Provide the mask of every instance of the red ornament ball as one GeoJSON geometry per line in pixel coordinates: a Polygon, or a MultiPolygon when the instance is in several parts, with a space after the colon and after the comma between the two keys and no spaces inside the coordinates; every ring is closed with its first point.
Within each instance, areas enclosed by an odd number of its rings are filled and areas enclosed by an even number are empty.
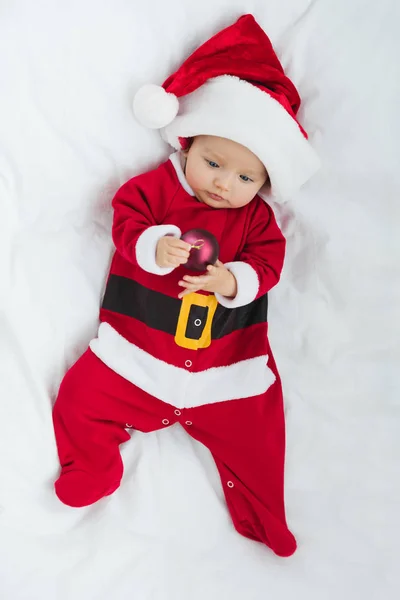
{"type": "Polygon", "coordinates": [[[208,265],[213,265],[217,261],[219,253],[219,245],[215,236],[206,230],[202,229],[192,229],[180,236],[182,240],[191,245],[190,255],[188,261],[183,266],[191,270],[200,271],[205,271],[208,265]]]}

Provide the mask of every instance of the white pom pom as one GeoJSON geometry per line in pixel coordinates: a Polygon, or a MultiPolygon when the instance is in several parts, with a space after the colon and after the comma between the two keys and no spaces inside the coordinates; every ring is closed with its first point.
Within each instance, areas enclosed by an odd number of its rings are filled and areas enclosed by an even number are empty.
{"type": "Polygon", "coordinates": [[[164,127],[173,121],[178,112],[179,106],[178,98],[173,94],[167,93],[163,87],[152,84],[146,84],[139,89],[134,98],[133,105],[133,111],[138,121],[143,125],[149,128],[156,129],[164,127]]]}

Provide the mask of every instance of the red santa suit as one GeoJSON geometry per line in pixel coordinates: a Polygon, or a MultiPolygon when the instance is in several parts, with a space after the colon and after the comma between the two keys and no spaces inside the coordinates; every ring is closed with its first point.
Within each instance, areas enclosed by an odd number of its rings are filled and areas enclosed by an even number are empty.
{"type": "Polygon", "coordinates": [[[265,196],[280,201],[292,195],[315,171],[319,163],[296,116],[301,100],[293,83],[286,76],[266,34],[251,15],[245,15],[199,47],[161,86],[146,85],[134,97],[135,116],[146,126],[159,129],[163,138],[178,151],[189,137],[204,134],[225,137],[249,148],[265,166],[271,183],[247,205],[237,209],[215,209],[198,201],[189,187],[176,154],[158,168],[128,181],[115,195],[113,237],[116,248],[101,309],[98,336],[64,378],[54,409],[54,425],[62,471],[55,487],[60,500],[72,506],[87,505],[114,491],[120,484],[123,468],[118,446],[129,439],[128,428],[149,432],[178,423],[194,438],[206,446],[214,457],[235,528],[243,535],[266,544],[277,554],[285,557],[293,553],[297,545],[286,524],[284,505],[284,464],[285,432],[281,382],[268,342],[268,291],[278,282],[283,264],[285,243],[265,196]],[[158,268],[154,259],[158,240],[167,234],[177,236],[193,228],[209,230],[220,243],[220,259],[237,279],[237,295],[232,299],[208,293],[192,293],[179,300],[179,281],[187,271],[158,268]]]}
{"type": "Polygon", "coordinates": [[[118,445],[129,438],[126,427],[148,432],[179,423],[196,439],[209,448],[217,465],[234,525],[240,533],[265,543],[279,555],[290,555],[295,549],[295,541],[285,522],[283,487],[285,435],[281,386],[267,338],[268,291],[277,283],[283,265],[285,242],[270,207],[257,195],[248,205],[238,209],[214,209],[197,200],[187,183],[177,153],[155,170],[131,179],[117,193],[113,201],[114,213],[113,238],[116,246],[101,310],[98,337],[91,342],[88,351],[67,373],[54,408],[54,423],[62,471],[55,488],[61,500],[72,506],[87,505],[115,490],[122,478],[122,465],[118,445]],[[217,238],[220,246],[220,259],[236,276],[238,292],[234,300],[207,293],[192,293],[180,300],[178,282],[187,271],[183,266],[173,270],[158,267],[155,262],[155,249],[158,239],[167,234],[178,236],[193,227],[207,229],[217,238]]]}

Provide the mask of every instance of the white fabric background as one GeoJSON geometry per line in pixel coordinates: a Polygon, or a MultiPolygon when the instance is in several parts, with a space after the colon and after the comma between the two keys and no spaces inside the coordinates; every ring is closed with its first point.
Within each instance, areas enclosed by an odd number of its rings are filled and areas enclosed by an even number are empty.
{"type": "Polygon", "coordinates": [[[182,0],[68,0],[3,0],[0,4],[0,597],[4,600],[217,600],[224,599],[391,600],[399,596],[398,551],[400,492],[399,469],[399,408],[398,395],[400,299],[398,222],[399,216],[399,5],[397,0],[204,0],[195,3],[182,0]],[[270,325],[272,343],[284,382],[288,437],[286,487],[288,520],[299,542],[299,551],[291,559],[279,559],[261,545],[239,537],[231,525],[215,468],[206,450],[189,438],[179,426],[149,435],[137,434],[122,448],[126,469],[122,487],[114,496],[84,510],[69,509],[58,502],[51,489],[58,467],[51,420],[51,405],[64,372],[81,353],[96,330],[97,313],[110,256],[110,200],[117,187],[132,175],[153,167],[170,152],[155,133],[144,130],[132,119],[131,102],[135,90],[144,82],[160,83],[199,43],[246,12],[252,12],[267,31],[303,98],[302,119],[324,163],[321,171],[292,202],[276,211],[288,239],[288,255],[281,283],[271,294],[270,325]]]}

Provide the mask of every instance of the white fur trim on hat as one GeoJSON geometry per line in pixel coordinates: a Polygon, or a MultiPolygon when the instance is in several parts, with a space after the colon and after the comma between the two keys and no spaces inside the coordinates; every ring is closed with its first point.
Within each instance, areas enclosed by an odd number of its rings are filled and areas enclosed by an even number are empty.
{"type": "Polygon", "coordinates": [[[166,275],[170,273],[174,270],[174,267],[159,267],[156,262],[156,250],[158,241],[163,237],[167,235],[171,235],[179,239],[181,235],[181,231],[176,225],[157,225],[146,228],[142,234],[138,238],[135,249],[136,253],[136,259],[140,267],[147,272],[158,275],[166,275]]]}
{"type": "Polygon", "coordinates": [[[209,80],[192,93],[179,99],[179,113],[171,123],[161,129],[161,136],[176,149],[181,148],[178,137],[192,137],[198,135],[211,135],[228,138],[249,148],[264,164],[270,177],[272,196],[278,201],[286,201],[316,172],[320,164],[317,155],[301,131],[297,123],[278,101],[252,84],[235,76],[223,75],[209,80]]]}
{"type": "Polygon", "coordinates": [[[175,94],[167,93],[163,87],[152,84],[146,84],[139,89],[135,95],[133,103],[134,114],[139,122],[146,127],[156,129],[164,127],[173,121],[179,110],[179,102],[175,94]]]}

